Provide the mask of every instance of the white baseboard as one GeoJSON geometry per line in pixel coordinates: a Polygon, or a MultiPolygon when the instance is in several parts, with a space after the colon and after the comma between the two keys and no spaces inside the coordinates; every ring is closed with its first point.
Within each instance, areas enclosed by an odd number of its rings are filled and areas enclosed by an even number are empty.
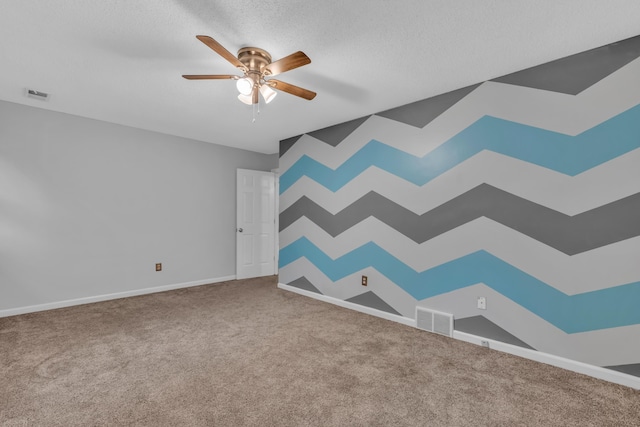
{"type": "Polygon", "coordinates": [[[415,320],[401,316],[360,305],[317,293],[308,291],[295,287],[280,283],[279,282],[278,288],[296,293],[340,306],[367,314],[415,327],[415,320]]]}
{"type": "Polygon", "coordinates": [[[176,284],[166,285],[141,289],[81,298],[54,302],[36,305],[0,310],[0,318],[29,313],[55,309],[78,305],[98,302],[128,297],[168,291],[178,289],[222,282],[236,279],[235,275],[206,279],[176,284]]]}
{"type": "Polygon", "coordinates": [[[542,352],[521,347],[454,330],[453,334],[453,338],[481,346],[481,341],[488,341],[490,349],[496,350],[539,362],[547,364],[600,379],[640,390],[640,378],[638,377],[609,369],[542,352]]]}
{"type": "MultiPolygon", "coordinates": [[[[542,352],[521,347],[454,330],[452,338],[481,346],[481,341],[488,341],[490,349],[499,351],[543,363],[614,383],[640,390],[640,378],[620,372],[542,352]]],[[[296,293],[353,310],[400,323],[408,326],[417,327],[414,319],[388,313],[328,296],[304,290],[284,284],[279,283],[278,288],[296,293]]]]}

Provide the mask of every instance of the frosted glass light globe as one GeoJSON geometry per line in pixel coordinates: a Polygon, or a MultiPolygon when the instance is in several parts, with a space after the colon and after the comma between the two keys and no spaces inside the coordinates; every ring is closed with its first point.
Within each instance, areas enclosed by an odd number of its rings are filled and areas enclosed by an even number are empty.
{"type": "Polygon", "coordinates": [[[249,95],[252,93],[253,87],[253,81],[246,77],[238,79],[236,85],[239,92],[243,95],[249,95]]]}

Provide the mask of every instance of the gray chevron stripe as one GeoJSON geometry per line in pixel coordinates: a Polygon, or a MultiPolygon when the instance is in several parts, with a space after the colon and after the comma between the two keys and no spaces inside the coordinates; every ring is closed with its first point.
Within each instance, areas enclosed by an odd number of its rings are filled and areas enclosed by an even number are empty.
{"type": "MultiPolygon", "coordinates": [[[[491,81],[575,95],[588,88],[632,61],[640,57],[640,35],[625,40],[573,55],[503,76],[491,81]]],[[[478,87],[481,83],[377,113],[376,115],[421,128],[425,126],[478,87]]],[[[363,123],[369,116],[361,118],[307,133],[311,136],[335,147],[363,123]]],[[[280,141],[280,157],[290,149],[302,135],[280,141]]]]}
{"type": "Polygon", "coordinates": [[[575,95],[581,92],[624,66],[640,56],[640,36],[632,38],[564,58],[507,75],[493,80],[498,82],[575,95]]]}
{"type": "Polygon", "coordinates": [[[302,276],[302,277],[288,283],[287,285],[299,288],[300,289],[320,294],[322,294],[306,277],[302,276]]]}
{"type": "Polygon", "coordinates": [[[514,345],[529,349],[536,350],[515,336],[500,327],[483,316],[474,316],[455,320],[454,321],[454,329],[463,332],[514,345]]]}
{"type": "Polygon", "coordinates": [[[614,370],[620,372],[640,377],[640,363],[635,364],[622,365],[614,366],[607,366],[606,368],[614,370]]]}
{"type": "Polygon", "coordinates": [[[281,157],[299,140],[302,136],[303,135],[299,135],[283,140],[281,140],[279,146],[279,157],[281,157]]]}
{"type": "Polygon", "coordinates": [[[334,147],[341,143],[349,135],[367,120],[371,116],[366,116],[360,118],[339,124],[307,133],[309,135],[334,147]]]}
{"type": "Polygon", "coordinates": [[[401,316],[401,314],[394,309],[377,295],[373,291],[369,291],[362,294],[358,295],[346,300],[346,301],[383,311],[401,316]]]}
{"type": "Polygon", "coordinates": [[[376,115],[417,127],[422,128],[428,124],[474,90],[480,85],[477,84],[443,94],[378,113],[376,115]]]}
{"type": "Polygon", "coordinates": [[[486,217],[570,255],[583,252],[640,235],[640,193],[619,200],[574,216],[570,216],[522,198],[487,184],[482,184],[424,214],[418,215],[375,192],[368,193],[341,211],[334,215],[304,196],[280,214],[280,227],[281,231],[301,217],[305,216],[334,237],[357,224],[368,217],[373,216],[416,242],[421,243],[480,217],[486,217]]]}

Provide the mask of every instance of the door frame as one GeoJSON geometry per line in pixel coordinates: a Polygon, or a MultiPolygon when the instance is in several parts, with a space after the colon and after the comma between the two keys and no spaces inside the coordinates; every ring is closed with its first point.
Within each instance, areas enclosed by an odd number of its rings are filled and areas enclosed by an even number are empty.
{"type": "MultiPolygon", "coordinates": [[[[273,272],[270,274],[277,275],[279,270],[279,168],[273,169],[269,171],[248,169],[244,168],[236,168],[236,177],[237,179],[238,174],[237,170],[241,170],[264,173],[271,173],[274,178],[274,188],[272,204],[274,210],[273,235],[273,247],[274,261],[273,272]]],[[[239,193],[238,192],[238,183],[236,179],[236,211],[234,230],[236,247],[235,256],[235,274],[236,280],[239,276],[238,241],[238,214],[237,210],[239,193]]]]}

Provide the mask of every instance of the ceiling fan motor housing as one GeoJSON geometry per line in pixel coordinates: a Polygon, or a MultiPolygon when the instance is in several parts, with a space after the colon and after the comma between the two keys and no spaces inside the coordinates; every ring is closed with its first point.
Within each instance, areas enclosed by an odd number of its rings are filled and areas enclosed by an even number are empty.
{"type": "Polygon", "coordinates": [[[247,67],[246,75],[252,79],[255,83],[260,84],[260,82],[264,76],[263,71],[262,71],[265,66],[271,63],[271,55],[266,51],[262,49],[253,47],[243,47],[238,52],[238,60],[247,67]]]}

